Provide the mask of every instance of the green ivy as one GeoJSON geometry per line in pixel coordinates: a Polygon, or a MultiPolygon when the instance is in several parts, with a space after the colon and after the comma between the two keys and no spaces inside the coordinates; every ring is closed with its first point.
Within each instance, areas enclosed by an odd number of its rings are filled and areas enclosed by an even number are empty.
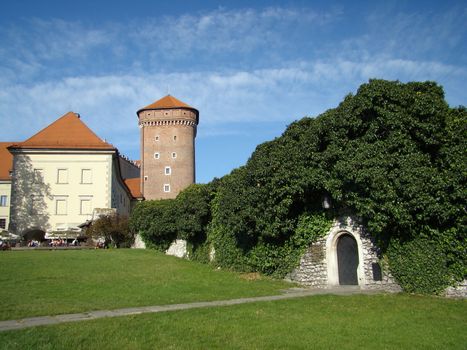
{"type": "MultiPolygon", "coordinates": [[[[215,265],[242,271],[257,271],[281,277],[295,267],[307,246],[327,231],[332,217],[344,212],[358,216],[384,253],[391,247],[387,255],[391,268],[401,280],[423,267],[419,264],[411,265],[403,258],[403,246],[412,249],[414,262],[422,259],[415,256],[416,251],[425,252],[425,246],[410,242],[428,241],[439,250],[444,262],[433,265],[443,277],[432,283],[436,291],[444,284],[462,280],[467,277],[467,201],[467,111],[465,107],[450,108],[444,98],[443,89],[434,82],[401,83],[397,81],[372,80],[361,86],[355,95],[350,94],[336,107],[314,118],[304,118],[291,124],[280,137],[258,146],[245,165],[206,185],[195,185],[182,192],[174,201],[138,204],[131,217],[132,230],[140,233],[149,246],[164,248],[175,238],[187,239],[193,246],[192,256],[204,260],[211,246],[215,249],[215,265]],[[333,207],[325,217],[322,213],[321,203],[324,195],[330,196],[333,207]]],[[[409,282],[401,282],[408,290],[412,290],[409,282]]],[[[424,290],[429,287],[413,287],[424,290]]]]}
{"type": "Polygon", "coordinates": [[[447,271],[447,257],[441,246],[437,242],[433,242],[422,238],[418,238],[411,241],[400,243],[402,242],[393,239],[387,253],[389,258],[389,266],[394,276],[405,291],[410,293],[431,294],[435,294],[440,292],[448,286],[450,282],[447,271]]]}

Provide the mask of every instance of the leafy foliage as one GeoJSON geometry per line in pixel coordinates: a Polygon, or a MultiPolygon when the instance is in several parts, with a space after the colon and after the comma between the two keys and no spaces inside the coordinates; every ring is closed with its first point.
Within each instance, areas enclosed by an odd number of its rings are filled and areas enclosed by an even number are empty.
{"type": "Polygon", "coordinates": [[[414,292],[426,294],[432,294],[441,292],[449,282],[447,270],[447,258],[445,253],[440,245],[422,238],[416,238],[414,240],[402,243],[396,240],[393,240],[388,250],[389,264],[392,272],[399,282],[404,290],[408,292],[414,292]]]}
{"type": "Polygon", "coordinates": [[[140,234],[147,247],[163,251],[167,250],[172,242],[176,239],[177,235],[176,217],[174,207],[174,200],[161,200],[159,201],[147,201],[138,203],[133,210],[130,219],[130,228],[135,232],[140,234]]]}
{"type": "Polygon", "coordinates": [[[210,189],[215,185],[199,185],[195,184],[186,189],[175,199],[152,201],[147,201],[138,203],[131,215],[130,227],[141,235],[147,246],[153,248],[163,251],[167,250],[171,243],[176,239],[183,239],[189,241],[191,244],[192,255],[206,240],[206,230],[211,218],[210,202],[212,194],[210,189]]]}
{"type": "Polygon", "coordinates": [[[116,247],[130,247],[134,240],[134,236],[129,227],[129,221],[127,217],[116,214],[114,215],[102,215],[96,220],[92,222],[91,226],[87,229],[86,233],[89,237],[98,238],[104,238],[107,243],[112,243],[116,247]]]}
{"type": "MultiPolygon", "coordinates": [[[[207,185],[207,192],[203,192],[204,187],[190,189],[180,194],[173,204],[142,204],[137,214],[144,207],[153,207],[171,213],[172,221],[166,218],[167,213],[147,214],[160,228],[152,228],[151,237],[184,237],[190,240],[196,236],[206,252],[209,244],[215,248],[215,262],[220,266],[247,271],[253,270],[283,277],[298,261],[298,257],[306,246],[326,231],[332,218],[344,212],[350,212],[361,218],[384,253],[393,242],[403,242],[402,247],[422,252],[425,245],[408,243],[422,239],[437,246],[446,258],[437,267],[446,278],[439,281],[445,284],[465,278],[467,274],[466,214],[467,183],[467,111],[464,107],[450,108],[445,101],[443,89],[434,82],[401,83],[381,80],[373,80],[361,86],[355,95],[348,95],[337,108],[331,109],[316,118],[304,118],[291,124],[281,137],[259,145],[246,164],[221,179],[207,185]],[[331,197],[333,207],[324,217],[321,205],[323,196],[331,197]]],[[[151,232],[147,227],[153,225],[147,222],[136,226],[140,232],[151,232]]],[[[394,261],[399,261],[402,270],[409,266],[396,259],[394,247],[392,267],[396,269],[394,261]]]]}

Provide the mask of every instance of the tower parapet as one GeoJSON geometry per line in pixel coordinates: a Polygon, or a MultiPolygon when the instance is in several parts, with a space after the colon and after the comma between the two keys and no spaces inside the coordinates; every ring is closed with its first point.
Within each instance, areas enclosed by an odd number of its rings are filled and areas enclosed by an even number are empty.
{"type": "Polygon", "coordinates": [[[137,111],[141,137],[141,191],[146,200],[175,198],[179,192],[195,182],[195,140],[199,116],[199,111],[172,96],[168,95],[163,98],[137,111]]]}

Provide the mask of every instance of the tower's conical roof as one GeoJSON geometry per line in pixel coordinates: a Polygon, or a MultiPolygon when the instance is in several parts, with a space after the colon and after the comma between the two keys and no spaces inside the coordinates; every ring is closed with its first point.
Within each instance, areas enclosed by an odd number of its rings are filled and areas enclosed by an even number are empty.
{"type": "Polygon", "coordinates": [[[193,110],[196,114],[198,120],[199,113],[198,110],[170,95],[168,95],[151,104],[138,110],[137,113],[138,115],[141,111],[150,110],[170,109],[183,108],[193,110]]]}

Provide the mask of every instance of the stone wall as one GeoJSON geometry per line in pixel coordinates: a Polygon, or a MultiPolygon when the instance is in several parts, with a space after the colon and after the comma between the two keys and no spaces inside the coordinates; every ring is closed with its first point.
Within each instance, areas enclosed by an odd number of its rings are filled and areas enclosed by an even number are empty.
{"type": "Polygon", "coordinates": [[[359,265],[357,269],[358,280],[358,284],[361,288],[370,289],[383,289],[391,291],[400,291],[400,288],[386,269],[380,267],[380,253],[372,238],[357,221],[356,219],[349,216],[344,216],[335,220],[328,234],[324,237],[311,244],[300,260],[299,266],[290,273],[286,278],[304,285],[319,288],[326,288],[339,285],[336,247],[340,236],[347,234],[351,235],[356,241],[358,247],[359,265]]]}
{"type": "Polygon", "coordinates": [[[166,252],[167,255],[177,256],[175,257],[183,258],[187,257],[187,241],[185,240],[178,239],[173,242],[172,243],[166,252]]]}
{"type": "Polygon", "coordinates": [[[445,290],[444,294],[446,297],[459,298],[467,298],[467,280],[464,279],[463,282],[459,283],[456,287],[449,287],[445,290]]]}
{"type": "Polygon", "coordinates": [[[138,233],[135,237],[134,244],[133,242],[132,248],[139,249],[145,249],[146,247],[145,243],[144,242],[139,234],[138,233]]]}
{"type": "Polygon", "coordinates": [[[326,246],[326,238],[322,238],[311,244],[307,249],[305,253],[300,260],[299,266],[290,273],[286,278],[286,280],[297,282],[303,285],[310,286],[317,288],[326,288],[328,283],[327,278],[326,246]]]}

